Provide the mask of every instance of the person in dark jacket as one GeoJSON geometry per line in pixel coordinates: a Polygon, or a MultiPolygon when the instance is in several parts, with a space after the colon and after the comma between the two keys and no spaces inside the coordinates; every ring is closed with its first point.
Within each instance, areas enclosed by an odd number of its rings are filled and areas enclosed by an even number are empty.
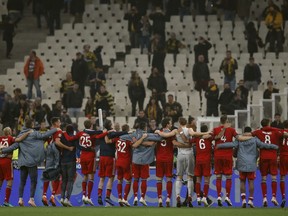
{"type": "Polygon", "coordinates": [[[94,116],[97,116],[98,114],[98,109],[101,109],[106,111],[107,116],[113,116],[115,115],[114,104],[114,98],[111,93],[109,93],[104,85],[101,85],[99,90],[96,94],[94,102],[94,108],[93,112],[94,116]]]}
{"type": "Polygon", "coordinates": [[[208,82],[210,81],[210,72],[207,63],[205,63],[204,55],[199,55],[198,58],[198,62],[195,62],[194,66],[193,67],[192,75],[194,83],[194,86],[195,90],[199,91],[200,101],[202,101],[202,90],[206,90],[208,86],[208,82]]]}
{"type": "Polygon", "coordinates": [[[124,17],[125,20],[128,20],[128,29],[130,37],[130,42],[131,48],[138,48],[139,46],[139,40],[140,24],[141,16],[138,12],[137,8],[134,6],[132,6],[130,12],[126,13],[124,17]]]}
{"type": "Polygon", "coordinates": [[[13,24],[17,27],[17,25],[20,21],[22,19],[22,15],[24,7],[24,3],[23,0],[8,0],[7,5],[8,15],[10,19],[11,19],[13,24]]]}
{"type": "Polygon", "coordinates": [[[165,36],[165,22],[166,20],[165,15],[161,8],[158,6],[156,6],[155,11],[150,14],[149,17],[153,22],[153,24],[152,28],[153,34],[158,34],[162,37],[163,41],[166,41],[165,36]]]}
{"type": "Polygon", "coordinates": [[[3,37],[3,41],[6,41],[6,58],[10,59],[11,57],[11,52],[13,48],[13,39],[15,35],[14,26],[13,22],[12,21],[9,17],[7,17],[5,22],[4,25],[3,37]]]}
{"type": "Polygon", "coordinates": [[[147,105],[145,109],[145,113],[151,123],[151,120],[155,120],[157,126],[159,125],[162,119],[162,114],[163,112],[159,105],[159,104],[155,98],[151,97],[148,104],[147,105]]]}
{"type": "Polygon", "coordinates": [[[74,17],[73,25],[74,27],[75,23],[82,23],[82,17],[85,10],[85,0],[71,0],[70,5],[70,15],[71,13],[74,17]]]}
{"type": "Polygon", "coordinates": [[[101,46],[97,46],[97,48],[93,51],[96,57],[95,66],[96,67],[103,67],[103,63],[102,56],[101,51],[102,53],[103,46],[99,45],[101,46]]]}
{"type": "Polygon", "coordinates": [[[168,117],[172,119],[172,123],[174,126],[174,123],[178,121],[179,117],[182,117],[183,115],[183,110],[182,105],[178,102],[174,100],[174,96],[171,94],[169,94],[168,97],[168,101],[165,105],[163,109],[165,119],[167,117],[168,117]]]}
{"type": "Polygon", "coordinates": [[[215,84],[215,80],[214,79],[210,79],[209,83],[209,87],[207,89],[205,93],[205,96],[207,100],[207,103],[206,116],[212,116],[217,117],[219,116],[218,107],[218,103],[219,91],[218,86],[215,84]]]}
{"type": "MultiPolygon", "coordinates": [[[[258,52],[258,46],[257,42],[261,40],[262,42],[262,40],[258,35],[258,33],[253,22],[249,22],[246,27],[246,32],[245,30],[247,40],[247,44],[248,52],[249,52],[251,57],[254,55],[252,54],[258,52]]],[[[259,44],[261,45],[260,42],[259,44]]]]}
{"type": "Polygon", "coordinates": [[[245,88],[249,90],[251,89],[254,91],[258,90],[258,86],[261,82],[261,71],[259,66],[257,65],[259,64],[255,64],[254,59],[255,58],[251,57],[249,59],[249,64],[246,65],[244,69],[244,84],[245,88]]]}
{"type": "Polygon", "coordinates": [[[33,0],[33,14],[35,14],[37,21],[37,26],[39,29],[42,28],[41,20],[41,16],[45,16],[44,17],[47,24],[47,28],[49,25],[48,20],[47,13],[45,5],[45,0],[33,0]]]}
{"type": "Polygon", "coordinates": [[[84,97],[85,93],[84,89],[85,87],[85,83],[89,74],[89,72],[87,64],[85,61],[83,56],[82,53],[78,52],[76,54],[76,58],[75,60],[73,59],[72,67],[71,68],[72,80],[78,83],[79,84],[79,88],[83,95],[84,97]]]}
{"type": "Polygon", "coordinates": [[[96,93],[98,93],[100,89],[100,87],[106,83],[106,79],[105,74],[102,67],[98,66],[96,66],[95,70],[92,71],[89,75],[88,80],[90,84],[90,96],[94,101],[96,93]]]}
{"type": "Polygon", "coordinates": [[[155,37],[156,43],[153,43],[153,50],[152,67],[157,67],[160,73],[165,74],[165,68],[164,64],[166,56],[165,46],[165,42],[161,36],[157,35],[155,35],[155,37]]]}
{"type": "Polygon", "coordinates": [[[281,114],[279,113],[275,113],[274,117],[274,121],[272,122],[271,123],[271,127],[279,128],[280,129],[284,129],[284,125],[281,121],[281,114]]]}
{"type": "Polygon", "coordinates": [[[68,112],[70,117],[74,117],[76,118],[76,122],[78,122],[78,118],[80,114],[83,100],[83,95],[81,91],[79,90],[79,86],[76,82],[76,84],[74,84],[73,89],[68,92],[67,95],[67,104],[68,112]]]}
{"type": "Polygon", "coordinates": [[[225,106],[226,106],[232,101],[234,94],[231,90],[229,83],[225,83],[224,85],[224,89],[222,93],[220,95],[218,102],[220,105],[220,110],[222,114],[226,114],[225,106]]]}
{"type": "Polygon", "coordinates": [[[198,44],[194,45],[195,59],[195,63],[198,62],[199,56],[199,55],[203,55],[204,57],[205,64],[206,63],[210,62],[209,61],[208,54],[209,49],[211,49],[212,45],[212,44],[201,36],[200,36],[198,40],[198,44]]]}
{"type": "Polygon", "coordinates": [[[131,73],[131,77],[128,84],[128,90],[129,98],[132,104],[132,116],[135,116],[136,112],[136,106],[138,102],[139,110],[143,110],[143,105],[146,94],[145,88],[142,80],[138,73],[136,71],[132,71],[131,73]]]}
{"type": "Polygon", "coordinates": [[[152,70],[151,74],[148,79],[147,88],[152,91],[152,95],[156,97],[158,102],[159,100],[161,103],[162,108],[165,107],[166,99],[165,94],[167,91],[167,82],[165,78],[162,74],[161,75],[156,67],[155,66],[152,70]]]}
{"type": "Polygon", "coordinates": [[[54,32],[55,28],[58,29],[60,29],[61,21],[60,14],[62,7],[63,9],[64,4],[64,0],[48,0],[50,1],[46,1],[46,6],[48,18],[49,28],[49,35],[54,35],[54,32]]]}

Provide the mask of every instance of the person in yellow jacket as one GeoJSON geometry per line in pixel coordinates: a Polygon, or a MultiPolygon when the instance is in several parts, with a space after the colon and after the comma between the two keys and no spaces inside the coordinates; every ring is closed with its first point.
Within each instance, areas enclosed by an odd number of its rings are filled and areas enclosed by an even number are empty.
{"type": "Polygon", "coordinates": [[[279,52],[283,51],[283,41],[282,34],[283,18],[281,12],[275,8],[276,7],[271,6],[268,11],[269,11],[265,19],[265,23],[269,31],[266,37],[266,42],[269,42],[269,51],[271,52],[275,52],[273,51],[279,52]],[[277,48],[275,51],[275,42],[277,42],[277,48]]]}

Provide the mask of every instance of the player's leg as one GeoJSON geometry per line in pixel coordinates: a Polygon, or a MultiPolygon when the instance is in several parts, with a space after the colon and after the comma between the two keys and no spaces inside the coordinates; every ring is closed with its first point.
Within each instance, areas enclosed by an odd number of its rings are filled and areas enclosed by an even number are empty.
{"type": "Polygon", "coordinates": [[[221,159],[215,158],[214,164],[215,168],[214,173],[216,176],[216,188],[218,199],[217,197],[218,206],[223,206],[222,203],[221,193],[222,187],[222,161],[221,159]]]}
{"type": "MultiPolygon", "coordinates": [[[[6,163],[3,165],[7,165],[6,166],[4,169],[1,168],[2,171],[4,171],[4,177],[2,174],[0,175],[1,177],[0,179],[5,179],[7,182],[5,193],[5,196],[3,205],[7,207],[13,207],[9,202],[12,188],[13,180],[13,172],[12,163],[10,159],[7,159],[5,158],[6,163]],[[5,178],[2,178],[3,177],[5,178]]],[[[3,181],[4,180],[1,180],[0,183],[0,189],[1,189],[3,181]]]]}
{"type": "Polygon", "coordinates": [[[122,195],[123,187],[122,189],[123,185],[122,187],[123,183],[123,171],[120,166],[116,166],[117,176],[117,186],[118,198],[118,202],[120,206],[123,206],[122,197],[123,199],[122,195]]]}
{"type": "Polygon", "coordinates": [[[272,175],[271,173],[271,183],[272,193],[272,197],[271,202],[276,206],[280,205],[279,204],[276,198],[277,192],[277,177],[276,175],[272,175]]]}
{"type": "MultiPolygon", "coordinates": [[[[66,164],[61,164],[61,173],[62,177],[61,192],[61,196],[60,203],[64,206],[65,206],[64,199],[65,201],[65,196],[67,188],[68,176],[68,171],[67,173],[68,165],[66,164]]],[[[43,200],[43,197],[42,198],[43,200]]]]}
{"type": "Polygon", "coordinates": [[[94,203],[92,202],[91,195],[93,189],[94,183],[94,174],[95,174],[94,172],[90,172],[88,175],[88,180],[87,191],[87,195],[85,200],[86,202],[86,204],[88,204],[92,206],[94,206],[94,203]]]}
{"type": "MultiPolygon", "coordinates": [[[[166,184],[167,197],[166,202],[166,207],[170,207],[170,200],[172,195],[172,191],[173,183],[172,185],[173,169],[173,161],[165,163],[165,167],[164,171],[166,178],[167,183],[166,184]]],[[[180,204],[181,206],[181,203],[180,204]]]]}
{"type": "MultiPolygon", "coordinates": [[[[180,194],[182,186],[182,180],[185,170],[185,156],[180,154],[178,154],[177,157],[177,161],[176,166],[177,174],[175,186],[176,198],[177,207],[181,207],[181,199],[180,194]]],[[[188,195],[189,197],[189,193],[188,191],[188,195]]]]}
{"type": "MultiPolygon", "coordinates": [[[[204,202],[204,206],[206,207],[210,207],[213,203],[208,197],[209,190],[210,178],[210,172],[206,174],[205,173],[204,171],[204,182],[203,193],[203,197],[201,201],[203,204],[204,202]]],[[[201,179],[200,180],[201,182],[201,179]]]]}
{"type": "Polygon", "coordinates": [[[194,159],[194,155],[192,154],[186,156],[187,165],[186,170],[187,178],[188,198],[188,203],[189,207],[193,207],[192,202],[193,193],[194,189],[194,183],[193,179],[194,173],[195,164],[194,159]]]}
{"type": "Polygon", "coordinates": [[[114,206],[114,204],[110,197],[112,191],[114,178],[115,174],[114,172],[115,168],[115,159],[111,157],[107,157],[107,163],[106,165],[105,176],[109,178],[106,187],[106,199],[105,197],[106,204],[108,203],[109,205],[114,206]]]}
{"type": "Polygon", "coordinates": [[[285,175],[281,175],[280,178],[280,187],[282,198],[281,207],[284,208],[286,203],[285,190],[285,175]]]}
{"type": "Polygon", "coordinates": [[[100,177],[98,187],[98,203],[99,205],[103,205],[102,196],[103,189],[105,178],[106,177],[100,177]]]}
{"type": "Polygon", "coordinates": [[[24,206],[23,197],[24,190],[26,183],[28,175],[28,167],[23,166],[21,167],[20,168],[20,179],[19,194],[19,198],[18,205],[20,206],[24,206]]]}
{"type": "Polygon", "coordinates": [[[132,180],[131,174],[130,176],[126,176],[125,179],[126,182],[124,190],[124,197],[123,195],[124,201],[124,205],[129,206],[130,206],[129,202],[127,201],[129,193],[130,193],[131,185],[131,178],[132,180]]]}
{"type": "Polygon", "coordinates": [[[138,195],[139,181],[141,169],[141,165],[139,165],[132,163],[132,167],[133,183],[133,190],[134,198],[133,205],[136,206],[138,205],[138,195]]]}
{"type": "Polygon", "coordinates": [[[280,155],[280,168],[279,166],[280,174],[280,189],[282,197],[281,206],[283,208],[284,208],[286,203],[285,190],[285,177],[288,173],[288,157],[283,155],[280,155]]]}
{"type": "Polygon", "coordinates": [[[242,202],[242,208],[246,208],[246,176],[245,174],[247,173],[239,172],[240,186],[240,191],[242,202]]]}
{"type": "Polygon", "coordinates": [[[88,174],[84,174],[83,172],[83,168],[82,170],[83,177],[82,184],[82,201],[85,205],[86,203],[87,188],[88,174]]]}
{"type": "Polygon", "coordinates": [[[263,200],[263,207],[267,207],[268,206],[267,197],[267,183],[266,185],[267,176],[265,175],[266,176],[262,176],[261,179],[261,185],[263,200]]]}
{"type": "Polygon", "coordinates": [[[9,202],[12,188],[13,180],[14,179],[9,179],[11,180],[7,180],[7,183],[5,193],[4,204],[2,205],[9,207],[13,207],[9,202]]]}
{"type": "Polygon", "coordinates": [[[141,180],[141,196],[140,200],[139,200],[142,205],[147,206],[147,204],[145,198],[147,190],[147,180],[150,176],[150,174],[149,165],[147,164],[145,165],[143,165],[141,171],[141,176],[140,174],[141,180]]]}
{"type": "Polygon", "coordinates": [[[156,181],[157,181],[156,185],[157,189],[158,203],[158,207],[163,207],[162,194],[162,183],[164,175],[164,170],[163,163],[158,161],[158,163],[156,160],[156,181]]]}
{"type": "MultiPolygon", "coordinates": [[[[197,198],[197,201],[198,205],[201,205],[201,195],[200,197],[201,189],[201,183],[202,177],[197,174],[196,179],[195,190],[197,198]]],[[[196,176],[196,171],[195,174],[196,176]]]]}
{"type": "Polygon", "coordinates": [[[37,207],[36,206],[34,199],[37,183],[38,175],[38,171],[37,166],[33,166],[35,167],[29,167],[28,170],[29,175],[31,183],[30,186],[30,198],[28,202],[29,205],[33,207],[37,207]]]}
{"type": "Polygon", "coordinates": [[[64,201],[66,206],[71,207],[72,207],[72,205],[70,201],[70,199],[73,189],[74,180],[76,173],[76,164],[75,162],[68,164],[68,171],[67,169],[68,176],[67,181],[68,179],[67,186],[66,199],[64,201]]]}
{"type": "Polygon", "coordinates": [[[226,202],[228,206],[232,206],[232,203],[230,199],[230,194],[232,186],[232,175],[226,175],[226,193],[225,202],[226,202]]]}
{"type": "MultiPolygon", "coordinates": [[[[252,208],[254,208],[255,207],[253,203],[254,197],[254,179],[250,179],[248,180],[249,184],[249,196],[248,205],[252,208]]],[[[254,175],[255,177],[255,174],[254,175]]]]}
{"type": "Polygon", "coordinates": [[[49,201],[52,205],[53,206],[55,207],[56,206],[55,197],[56,194],[59,188],[60,184],[60,178],[57,179],[53,181],[52,182],[52,194],[49,200],[49,201]]]}

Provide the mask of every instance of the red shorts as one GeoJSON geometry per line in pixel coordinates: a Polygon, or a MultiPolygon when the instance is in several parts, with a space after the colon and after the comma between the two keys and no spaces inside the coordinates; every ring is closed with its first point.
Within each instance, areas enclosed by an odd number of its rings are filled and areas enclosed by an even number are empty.
{"type": "Polygon", "coordinates": [[[118,163],[116,162],[117,179],[120,180],[124,179],[123,178],[127,180],[131,180],[132,178],[131,168],[131,164],[130,163],[126,164],[122,163],[118,163]]]}
{"type": "Polygon", "coordinates": [[[96,162],[95,158],[81,158],[80,161],[81,166],[81,170],[82,174],[87,175],[87,174],[91,174],[95,173],[96,169],[96,162]]]}
{"type": "Polygon", "coordinates": [[[198,177],[203,177],[201,176],[207,177],[211,176],[211,165],[210,161],[206,163],[197,163],[197,161],[195,167],[194,171],[194,175],[198,177]]]}
{"type": "Polygon", "coordinates": [[[228,175],[232,175],[233,171],[232,169],[233,165],[233,161],[232,158],[227,159],[225,158],[215,158],[214,167],[215,167],[214,174],[216,175],[221,174],[228,175]]]}
{"type": "Polygon", "coordinates": [[[168,177],[172,177],[173,175],[173,162],[162,162],[156,161],[156,177],[163,178],[164,176],[168,177]]]}
{"type": "Polygon", "coordinates": [[[13,171],[12,162],[11,158],[0,158],[0,179],[1,181],[6,180],[6,181],[11,180],[13,180],[13,171]]]}
{"type": "Polygon", "coordinates": [[[261,175],[263,176],[267,176],[269,174],[273,175],[277,175],[278,173],[277,160],[275,159],[260,159],[259,163],[259,167],[261,175]]]}
{"type": "Polygon", "coordinates": [[[115,158],[108,156],[100,156],[99,169],[98,177],[106,177],[110,178],[114,176],[115,176],[115,158]]]}
{"type": "Polygon", "coordinates": [[[132,163],[132,174],[134,179],[140,179],[138,178],[144,179],[148,179],[150,176],[149,168],[149,164],[142,165],[138,164],[136,164],[132,163]]]}
{"type": "Polygon", "coordinates": [[[281,177],[282,176],[284,176],[288,174],[288,155],[280,155],[280,161],[279,168],[281,177]]]}
{"type": "Polygon", "coordinates": [[[254,172],[243,172],[239,171],[239,176],[240,180],[246,180],[246,179],[250,180],[254,180],[256,177],[256,173],[254,172]]]}

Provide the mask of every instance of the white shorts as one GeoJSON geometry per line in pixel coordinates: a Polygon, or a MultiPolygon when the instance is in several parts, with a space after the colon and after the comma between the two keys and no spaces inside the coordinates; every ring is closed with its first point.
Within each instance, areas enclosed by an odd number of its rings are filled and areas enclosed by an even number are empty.
{"type": "Polygon", "coordinates": [[[192,153],[190,154],[178,154],[177,159],[177,175],[179,176],[183,176],[185,174],[192,176],[194,176],[194,166],[195,168],[194,154],[192,153]]]}

